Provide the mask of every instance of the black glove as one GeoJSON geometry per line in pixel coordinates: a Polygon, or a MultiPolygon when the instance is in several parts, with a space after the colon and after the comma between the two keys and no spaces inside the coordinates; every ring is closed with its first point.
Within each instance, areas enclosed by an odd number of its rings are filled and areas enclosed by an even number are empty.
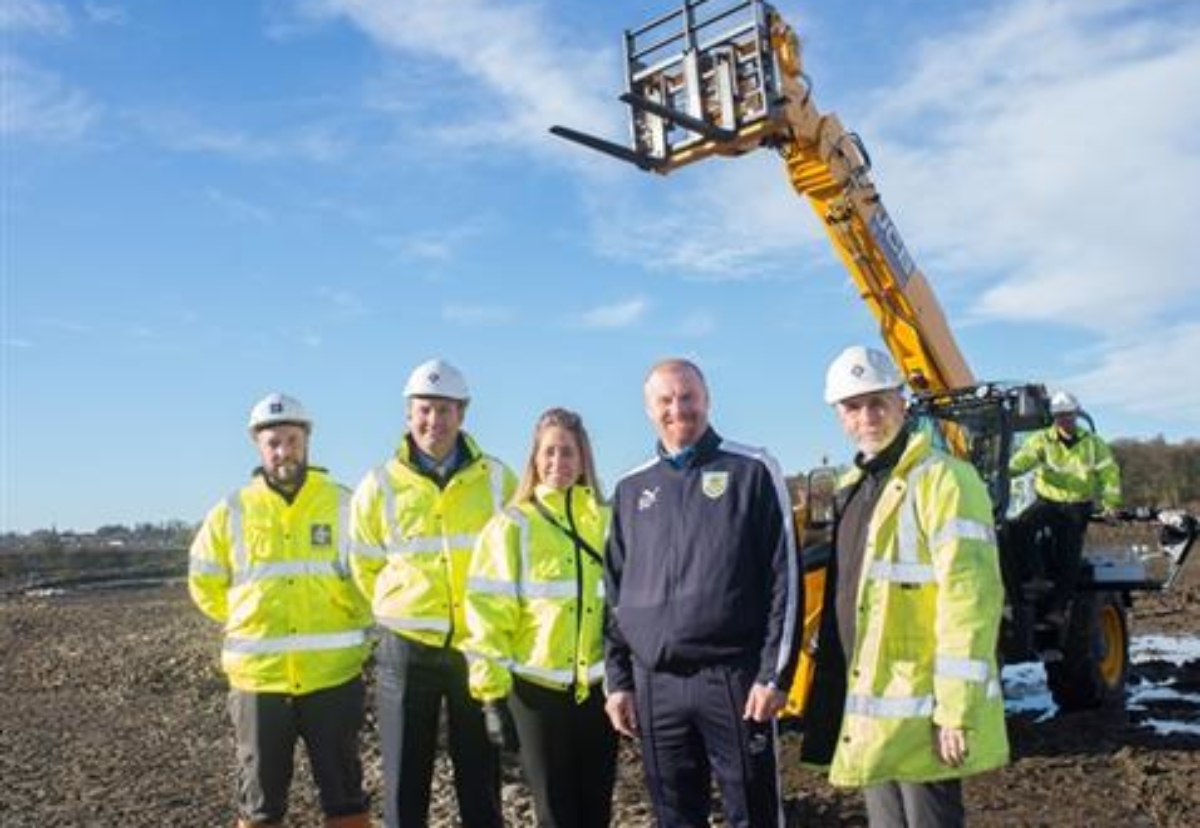
{"type": "Polygon", "coordinates": [[[519,749],[519,741],[514,721],[505,701],[501,699],[484,703],[482,707],[487,738],[496,748],[502,751],[516,753],[519,749]]]}

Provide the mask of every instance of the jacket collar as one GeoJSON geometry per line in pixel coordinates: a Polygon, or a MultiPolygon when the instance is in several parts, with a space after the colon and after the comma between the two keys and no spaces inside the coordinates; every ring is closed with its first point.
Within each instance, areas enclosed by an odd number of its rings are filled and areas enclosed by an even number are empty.
{"type": "MultiPolygon", "coordinates": [[[[932,447],[931,435],[925,430],[911,430],[904,451],[889,473],[872,515],[868,531],[874,533],[882,520],[899,506],[907,489],[907,475],[931,453],[932,447]]],[[[864,471],[855,464],[840,482],[839,490],[835,496],[835,511],[840,515],[844,510],[847,502],[856,485],[864,478],[864,471]]]]}
{"type": "MultiPolygon", "coordinates": [[[[459,460],[455,473],[477,461],[482,455],[482,451],[472,437],[466,431],[461,431],[458,436],[457,448],[459,460]]],[[[402,464],[420,473],[424,474],[417,460],[415,447],[407,430],[403,435],[394,457],[402,464]]]]}
{"type": "MultiPolygon", "coordinates": [[[[892,468],[891,477],[902,477],[918,463],[932,448],[931,436],[925,430],[910,429],[904,450],[892,468]]],[[[839,489],[847,489],[859,483],[864,475],[864,469],[856,461],[842,476],[839,482],[839,489]]],[[[887,449],[880,456],[887,453],[887,449]]]]}
{"type": "Polygon", "coordinates": [[[710,425],[695,444],[674,455],[667,452],[660,440],[656,445],[656,453],[661,461],[678,468],[693,468],[707,462],[715,454],[721,443],[722,439],[711,425],[710,425]]]}

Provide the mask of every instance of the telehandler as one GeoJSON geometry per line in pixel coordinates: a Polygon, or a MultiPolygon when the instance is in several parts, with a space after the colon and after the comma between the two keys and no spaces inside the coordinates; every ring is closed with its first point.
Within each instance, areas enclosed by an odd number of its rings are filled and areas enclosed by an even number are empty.
{"type": "MultiPolygon", "coordinates": [[[[998,651],[1006,663],[1043,660],[1052,696],[1062,709],[1078,709],[1123,701],[1129,666],[1128,610],[1135,592],[1169,589],[1200,535],[1197,518],[1178,510],[1124,511],[1115,519],[1127,527],[1144,526],[1150,542],[1088,547],[1065,627],[1046,622],[1046,585],[1026,574],[1046,537],[1033,538],[1034,548],[1021,548],[1010,522],[1028,502],[1027,488],[1009,479],[1009,458],[1024,436],[1051,423],[1046,389],[1040,384],[979,382],[969,369],[930,285],[908,251],[871,178],[871,161],[861,137],[845,128],[835,114],[820,112],[813,99],[813,83],[803,71],[798,37],[776,10],[763,0],[683,0],[674,9],[624,33],[626,91],[619,97],[629,108],[632,145],[625,146],[563,126],[552,126],[551,133],[661,176],[712,156],[734,157],[762,148],[778,152],[793,188],[810,203],[863,300],[879,322],[881,337],[913,391],[909,414],[918,428],[931,428],[947,449],[973,463],[991,493],[1007,599],[998,651]]],[[[794,508],[805,573],[804,652],[786,713],[801,717],[807,695],[830,542],[834,469],[811,472],[794,508]]]]}

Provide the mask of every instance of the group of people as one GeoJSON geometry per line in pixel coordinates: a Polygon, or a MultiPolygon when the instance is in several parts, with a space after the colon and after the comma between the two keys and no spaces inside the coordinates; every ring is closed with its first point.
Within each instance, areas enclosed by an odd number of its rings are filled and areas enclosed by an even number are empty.
{"type": "MultiPolygon", "coordinates": [[[[802,572],[783,475],[768,452],[725,440],[709,423],[709,391],[700,367],[684,359],[667,359],[650,368],[643,386],[645,411],[658,438],[653,458],[621,479],[609,503],[600,490],[589,435],[578,413],[554,407],[539,416],[521,477],[483,450],[463,427],[471,396],[462,372],[439,358],[416,367],[406,383],[406,430],[394,454],[362,479],[353,494],[308,460],[313,420],[299,401],[276,392],[252,407],[248,427],[261,463],[250,482],[210,510],[191,548],[189,586],[197,606],[225,628],[222,655],[236,740],[239,826],[279,826],[285,816],[297,739],[304,742],[327,826],[369,826],[359,746],[365,704],[362,671],[374,646],[376,712],[382,756],[382,813],[387,826],[426,826],[443,705],[460,819],[466,828],[501,826],[500,752],[516,750],[542,826],[608,826],[620,735],[640,739],[645,783],[660,826],[707,826],[714,776],[728,825],[782,825],[774,720],[786,701],[800,645],[802,572]]],[[[905,423],[901,378],[886,354],[858,346],[845,350],[829,367],[825,395],[858,452],[838,504],[839,518],[818,643],[816,679],[805,719],[803,761],[829,767],[833,783],[864,787],[871,825],[961,825],[961,777],[1003,765],[1007,751],[995,647],[1003,597],[987,491],[971,467],[940,452],[905,423]]]]}

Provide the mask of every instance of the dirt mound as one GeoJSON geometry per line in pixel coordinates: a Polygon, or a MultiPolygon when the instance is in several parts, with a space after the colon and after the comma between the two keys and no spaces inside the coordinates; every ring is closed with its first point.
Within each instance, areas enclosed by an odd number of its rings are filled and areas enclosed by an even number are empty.
{"type": "MultiPolygon", "coordinates": [[[[233,746],[224,708],[226,683],[217,666],[218,631],[192,608],[180,583],[161,586],[0,599],[0,825],[10,828],[57,826],[227,826],[231,820],[233,746]]],[[[1129,712],[1062,715],[1037,710],[1009,717],[1014,763],[1005,770],[967,781],[966,798],[971,821],[975,826],[1190,826],[1200,811],[1200,658],[1183,661],[1151,660],[1137,665],[1131,687],[1153,684],[1156,692],[1133,696],[1129,712]],[[1185,725],[1172,733],[1154,729],[1161,722],[1185,725]]],[[[790,824],[820,826],[866,825],[859,796],[830,789],[818,775],[797,768],[797,734],[786,734],[780,753],[790,824]]],[[[1193,565],[1189,582],[1177,594],[1140,599],[1133,613],[1133,634],[1200,635],[1200,580],[1193,565]]],[[[620,769],[614,825],[635,827],[652,825],[634,747],[625,745],[620,769]]],[[[531,807],[515,766],[506,769],[505,810],[511,826],[533,825],[531,807]]],[[[292,826],[321,824],[303,763],[293,793],[292,826]]],[[[447,767],[439,760],[434,803],[434,826],[456,824],[447,767]]],[[[372,722],[366,735],[368,785],[379,791],[377,738],[372,722]]]]}

